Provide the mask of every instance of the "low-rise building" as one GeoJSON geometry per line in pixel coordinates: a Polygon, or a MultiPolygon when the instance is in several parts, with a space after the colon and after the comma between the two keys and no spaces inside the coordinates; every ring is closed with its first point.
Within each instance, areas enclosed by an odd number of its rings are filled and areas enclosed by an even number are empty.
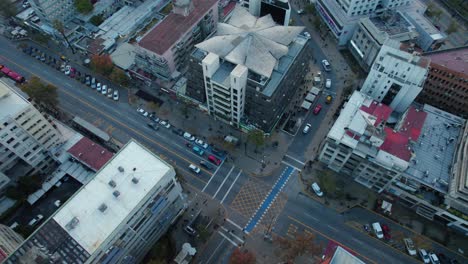
{"type": "Polygon", "coordinates": [[[405,17],[414,25],[416,30],[419,34],[416,40],[417,45],[424,51],[431,51],[436,50],[443,44],[447,37],[447,36],[434,26],[429,20],[424,17],[423,13],[418,12],[413,10],[404,12],[405,17]]]}
{"type": "Polygon", "coordinates": [[[173,167],[135,141],[131,140],[96,173],[95,177],[78,191],[48,219],[4,262],[10,264],[26,263],[30,264],[47,262],[76,264],[81,263],[139,263],[151,247],[167,230],[183,210],[184,206],[181,187],[175,177],[175,171],[173,167]]]}
{"type": "Polygon", "coordinates": [[[410,105],[422,90],[429,70],[429,64],[430,60],[415,52],[411,53],[402,50],[404,46],[399,41],[388,39],[382,47],[376,58],[366,79],[361,89],[361,92],[372,97],[377,101],[389,106],[396,112],[401,113],[407,110],[410,105]]]}
{"type": "Polygon", "coordinates": [[[74,3],[76,2],[73,0],[28,0],[37,16],[44,22],[50,25],[53,25],[54,21],[57,20],[64,24],[65,24],[72,20],[75,16],[77,12],[74,3]]]}
{"type": "Polygon", "coordinates": [[[24,240],[21,236],[9,227],[2,224],[0,224],[0,263],[3,263],[4,260],[16,250],[16,249],[24,240]]]}
{"type": "Polygon", "coordinates": [[[40,171],[44,172],[51,168],[53,161],[50,157],[48,151],[62,143],[61,135],[55,128],[53,123],[41,113],[21,94],[5,81],[0,80],[0,172],[4,172],[12,167],[20,161],[30,166],[32,171],[40,171]]]}
{"type": "Polygon", "coordinates": [[[196,45],[197,49],[192,54],[190,58],[191,67],[188,76],[186,95],[205,105],[209,113],[219,120],[236,127],[256,127],[268,133],[275,127],[289,104],[306,73],[310,54],[306,48],[307,38],[298,35],[303,31],[303,27],[286,27],[277,25],[270,15],[259,18],[253,16],[245,8],[237,6],[227,23],[219,23],[216,34],[205,41],[196,45]]]}
{"type": "Polygon", "coordinates": [[[135,60],[136,68],[132,73],[146,80],[150,76],[152,80],[156,78],[164,81],[171,81],[177,79],[180,75],[186,71],[188,58],[195,44],[202,41],[215,29],[218,18],[218,0],[178,0],[173,2],[173,11],[139,40],[137,44],[135,60]]]}
{"type": "Polygon", "coordinates": [[[452,49],[425,53],[424,56],[431,60],[429,72],[422,91],[417,100],[418,102],[430,104],[442,109],[453,114],[468,118],[468,47],[461,47],[452,49]]]}
{"type": "Polygon", "coordinates": [[[420,215],[427,218],[447,225],[459,231],[468,232],[468,222],[446,211],[443,205],[443,197],[447,195],[453,180],[452,169],[456,165],[458,145],[463,135],[462,127],[466,124],[465,120],[428,105],[420,106],[411,106],[397,120],[391,121],[392,108],[371,98],[359,92],[354,93],[341,111],[338,118],[329,132],[319,157],[320,161],[325,163],[331,169],[351,177],[359,183],[377,192],[386,192],[398,197],[398,201],[415,210],[420,215]]]}

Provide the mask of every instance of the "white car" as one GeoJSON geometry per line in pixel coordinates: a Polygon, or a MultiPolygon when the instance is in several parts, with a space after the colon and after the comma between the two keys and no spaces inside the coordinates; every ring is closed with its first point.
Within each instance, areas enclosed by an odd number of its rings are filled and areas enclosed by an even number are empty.
{"type": "Polygon", "coordinates": [[[56,200],[54,203],[54,204],[56,207],[60,207],[61,203],[61,201],[60,200],[56,200]]]}
{"type": "Polygon", "coordinates": [[[203,148],[206,149],[208,148],[208,144],[203,141],[199,139],[196,139],[195,142],[197,144],[203,148]]]}
{"type": "Polygon", "coordinates": [[[322,61],[322,66],[324,67],[325,71],[329,71],[331,70],[331,66],[329,62],[325,59],[323,60],[322,61]]]}
{"type": "Polygon", "coordinates": [[[149,116],[148,115],[148,112],[141,108],[138,108],[137,111],[139,113],[145,117],[149,116]]]}
{"type": "Polygon", "coordinates": [[[39,221],[43,219],[43,215],[39,214],[36,217],[31,220],[28,224],[29,226],[33,226],[39,222],[39,221]]]}
{"type": "Polygon", "coordinates": [[[423,262],[423,263],[427,264],[431,262],[430,261],[429,254],[425,251],[427,250],[421,249],[418,250],[419,254],[420,257],[423,262]]]}
{"type": "Polygon", "coordinates": [[[158,123],[160,123],[160,125],[165,127],[169,129],[171,126],[169,122],[167,121],[162,120],[158,123]]]}
{"type": "Polygon", "coordinates": [[[417,254],[417,252],[414,245],[413,241],[409,238],[404,238],[403,240],[407,251],[409,255],[414,256],[418,255],[417,254]]]}
{"type": "Polygon", "coordinates": [[[198,174],[199,174],[201,170],[200,169],[200,168],[193,164],[190,164],[189,167],[190,170],[198,174]]]}
{"type": "Polygon", "coordinates": [[[112,98],[113,96],[113,92],[112,88],[108,88],[107,92],[107,96],[108,98],[112,98]]]}
{"type": "Polygon", "coordinates": [[[304,33],[303,31],[303,34],[307,39],[311,39],[311,37],[310,33],[305,31],[304,33]]]}
{"type": "Polygon", "coordinates": [[[96,86],[96,89],[99,93],[102,89],[102,86],[100,82],[98,82],[96,86]]]}
{"type": "Polygon", "coordinates": [[[56,187],[60,187],[62,184],[61,180],[60,182],[59,180],[55,185],[56,187]]]}
{"type": "Polygon", "coordinates": [[[381,226],[379,222],[374,222],[376,223],[372,223],[372,227],[375,234],[378,239],[383,239],[384,237],[383,232],[381,226]]]}
{"type": "Polygon", "coordinates": [[[70,65],[66,65],[65,68],[65,72],[63,72],[67,75],[69,75],[71,72],[71,66],[70,65]]]}
{"type": "Polygon", "coordinates": [[[304,126],[303,133],[303,134],[307,134],[310,130],[311,126],[312,125],[308,123],[304,126]]]}
{"type": "Polygon", "coordinates": [[[196,138],[189,133],[188,132],[184,132],[183,137],[189,140],[190,141],[194,141],[195,139],[196,138]]]}
{"type": "Polygon", "coordinates": [[[323,196],[323,192],[321,190],[319,186],[315,181],[311,186],[313,190],[316,194],[317,196],[321,197],[323,196]]]}
{"type": "Polygon", "coordinates": [[[434,264],[440,264],[440,261],[435,253],[431,253],[429,256],[430,260],[431,263],[434,264]]]}
{"type": "Polygon", "coordinates": [[[326,82],[325,87],[328,89],[332,88],[331,87],[331,79],[326,79],[326,82]]]}
{"type": "Polygon", "coordinates": [[[113,94],[113,99],[114,101],[118,101],[119,99],[119,91],[117,90],[115,90],[113,94]]]}
{"type": "Polygon", "coordinates": [[[104,96],[105,95],[107,94],[107,85],[102,85],[101,92],[104,96]]]}

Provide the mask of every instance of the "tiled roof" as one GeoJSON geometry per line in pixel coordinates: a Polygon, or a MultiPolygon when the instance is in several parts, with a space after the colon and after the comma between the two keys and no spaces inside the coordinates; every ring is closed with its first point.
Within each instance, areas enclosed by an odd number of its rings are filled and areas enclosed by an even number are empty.
{"type": "Polygon", "coordinates": [[[466,46],[465,48],[455,49],[443,51],[436,51],[438,52],[423,54],[430,59],[432,64],[437,64],[445,67],[456,72],[460,72],[468,75],[468,49],[466,46]]]}
{"type": "Polygon", "coordinates": [[[392,112],[392,109],[388,106],[384,104],[374,101],[368,106],[363,105],[360,107],[360,111],[361,110],[375,117],[376,117],[376,119],[373,126],[377,127],[382,122],[387,120],[392,112]]]}
{"type": "Polygon", "coordinates": [[[150,31],[139,41],[138,45],[159,55],[162,55],[195,25],[199,22],[206,13],[216,4],[218,0],[193,0],[194,8],[188,16],[179,15],[171,12],[169,15],[154,28],[150,31]]]}
{"type": "Polygon", "coordinates": [[[97,171],[108,161],[115,155],[98,144],[95,143],[89,139],[84,137],[79,141],[72,147],[68,151],[73,157],[81,162],[95,171],[97,171]]]}
{"type": "Polygon", "coordinates": [[[405,161],[409,161],[411,157],[411,151],[409,148],[409,141],[408,136],[402,133],[395,131],[388,127],[385,127],[386,138],[384,142],[379,149],[391,154],[405,161]]]}

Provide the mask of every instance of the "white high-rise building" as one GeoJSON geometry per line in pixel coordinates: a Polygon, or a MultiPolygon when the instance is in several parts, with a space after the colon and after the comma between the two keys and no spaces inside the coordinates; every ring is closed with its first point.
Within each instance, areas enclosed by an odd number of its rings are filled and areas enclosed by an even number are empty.
{"type": "Polygon", "coordinates": [[[174,168],[135,141],[131,140],[96,173],[95,177],[79,190],[52,216],[48,219],[6,260],[6,264],[63,263],[75,264],[82,263],[139,263],[153,245],[167,230],[184,209],[184,202],[181,185],[177,182],[174,168]]]}
{"type": "Polygon", "coordinates": [[[421,91],[429,70],[430,60],[417,54],[411,54],[400,49],[400,42],[393,40],[387,40],[376,57],[369,73],[361,89],[361,92],[373,98],[377,101],[389,106],[397,112],[401,113],[407,110],[410,105],[421,91]]]}
{"type": "Polygon", "coordinates": [[[48,154],[50,149],[62,143],[62,137],[57,129],[54,128],[50,121],[43,116],[31,103],[12,87],[1,79],[0,82],[0,172],[4,172],[12,167],[20,160],[29,165],[35,170],[46,171],[49,167],[52,161],[48,154]]]}

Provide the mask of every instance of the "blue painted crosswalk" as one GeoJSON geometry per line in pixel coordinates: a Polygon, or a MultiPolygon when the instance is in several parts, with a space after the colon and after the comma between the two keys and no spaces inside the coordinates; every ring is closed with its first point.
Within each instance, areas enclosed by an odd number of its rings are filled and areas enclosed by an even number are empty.
{"type": "Polygon", "coordinates": [[[294,171],[294,168],[290,166],[287,166],[271,190],[250,220],[244,229],[244,232],[248,233],[251,232],[262,218],[276,198],[277,196],[285,185],[290,177],[294,171]]]}

